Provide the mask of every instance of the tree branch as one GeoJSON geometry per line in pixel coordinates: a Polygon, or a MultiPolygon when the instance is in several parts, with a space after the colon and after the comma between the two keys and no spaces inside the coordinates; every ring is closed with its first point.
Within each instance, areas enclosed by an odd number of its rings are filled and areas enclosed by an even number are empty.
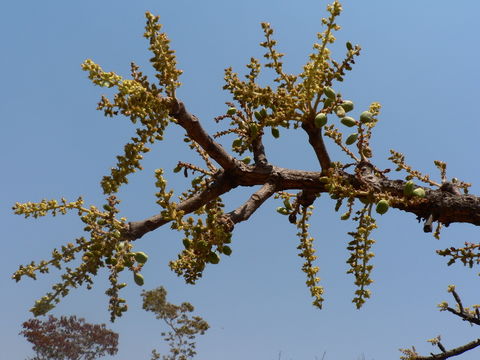
{"type": "Polygon", "coordinates": [[[266,166],[268,165],[268,161],[265,154],[265,151],[261,135],[258,135],[252,142],[254,161],[257,166],[266,166]]]}
{"type": "MultiPolygon", "coordinates": [[[[237,186],[249,186],[264,185],[270,182],[275,183],[277,187],[276,191],[291,190],[302,190],[306,193],[326,193],[325,183],[320,181],[322,173],[318,172],[295,170],[273,166],[269,167],[260,167],[248,166],[237,160],[234,169],[223,171],[206,190],[179,204],[177,209],[189,213],[196,210],[216,197],[228,192],[237,186]]],[[[392,203],[391,207],[415,214],[419,218],[427,219],[431,214],[435,214],[435,219],[448,226],[451,223],[462,222],[480,226],[480,198],[473,195],[456,195],[437,189],[424,188],[426,192],[425,198],[410,201],[406,203],[392,203]]],[[[155,229],[171,221],[164,219],[158,214],[144,220],[130,223],[130,227],[126,235],[130,239],[138,239],[146,233],[155,229]]],[[[376,191],[388,193],[394,196],[402,197],[405,184],[404,180],[391,180],[384,178],[377,185],[376,191]]],[[[365,183],[355,175],[340,171],[346,182],[351,184],[357,191],[365,191],[365,183]]]]}
{"type": "Polygon", "coordinates": [[[234,225],[240,222],[248,220],[251,215],[269,198],[277,191],[277,184],[268,182],[264,185],[257,191],[242,205],[236,209],[224,215],[224,219],[228,227],[229,231],[233,230],[234,225]]]}
{"type": "MultiPolygon", "coordinates": [[[[220,171],[220,175],[203,191],[181,202],[176,209],[182,211],[186,214],[193,212],[210,201],[227,192],[228,192],[237,186],[236,182],[229,172],[220,171]]],[[[140,238],[147,233],[156,229],[169,222],[171,219],[164,219],[161,214],[157,214],[149,218],[139,221],[129,223],[129,229],[122,235],[130,240],[135,240],[140,238]]]]}
{"type": "Polygon", "coordinates": [[[476,339],[476,340],[470,342],[462,346],[446,351],[443,352],[439,354],[431,354],[431,356],[419,356],[415,357],[415,360],[444,360],[461,354],[467,351],[471,350],[480,345],[480,339],[476,339]]]}
{"type": "Polygon", "coordinates": [[[301,127],[307,132],[310,145],[312,146],[318,159],[321,166],[322,171],[325,173],[327,169],[331,167],[331,161],[324,143],[323,138],[321,132],[321,128],[317,128],[313,123],[308,123],[304,122],[301,127]]]}
{"type": "Polygon", "coordinates": [[[235,167],[235,159],[227,153],[223,147],[211,138],[201,125],[197,117],[191,114],[187,111],[183,102],[173,99],[172,102],[172,108],[169,115],[176,119],[179,125],[185,129],[189,137],[200,145],[208,154],[212,158],[223,168],[226,170],[235,167]]]}

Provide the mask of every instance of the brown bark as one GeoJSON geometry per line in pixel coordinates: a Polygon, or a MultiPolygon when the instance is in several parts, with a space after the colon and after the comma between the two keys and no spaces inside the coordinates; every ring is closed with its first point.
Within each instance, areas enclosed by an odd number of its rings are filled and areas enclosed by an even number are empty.
{"type": "MultiPolygon", "coordinates": [[[[260,195],[261,202],[258,198],[259,194],[254,195],[239,209],[233,211],[228,215],[234,223],[248,219],[258,207],[276,191],[293,190],[301,190],[305,196],[309,194],[309,204],[315,199],[310,195],[328,192],[325,185],[320,179],[332,165],[321,136],[320,130],[307,125],[303,126],[309,137],[309,142],[313,147],[323,171],[306,171],[290,169],[275,166],[268,163],[260,138],[255,144],[255,164],[251,166],[246,165],[229,154],[205,132],[198,119],[187,111],[183,103],[175,100],[170,114],[186,131],[190,138],[198,143],[204,151],[223,168],[214,175],[213,180],[202,192],[180,203],[177,209],[189,214],[219,196],[239,186],[264,186],[267,196],[260,195]],[[240,217],[241,212],[244,216],[240,217]]],[[[424,227],[425,231],[431,231],[431,221],[438,221],[447,226],[452,223],[462,222],[480,226],[480,198],[473,195],[462,195],[457,191],[450,191],[448,185],[437,189],[424,188],[426,197],[405,202],[392,203],[391,207],[414,214],[419,219],[429,219],[424,227]]],[[[377,193],[387,193],[393,196],[402,197],[405,181],[401,180],[392,180],[373,171],[374,166],[368,163],[358,163],[353,174],[343,170],[336,170],[339,175],[357,191],[373,190],[377,193]]],[[[170,221],[162,218],[159,213],[149,218],[131,223],[124,236],[132,240],[137,239],[170,221]]]]}

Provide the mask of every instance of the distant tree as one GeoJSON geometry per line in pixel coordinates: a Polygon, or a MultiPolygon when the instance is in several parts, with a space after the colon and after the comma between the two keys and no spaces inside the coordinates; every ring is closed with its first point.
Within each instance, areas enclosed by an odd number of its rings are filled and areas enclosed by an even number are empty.
{"type": "MultiPolygon", "coordinates": [[[[129,79],[112,72],[106,72],[92,60],[86,60],[82,66],[93,84],[116,91],[112,98],[102,97],[98,105],[107,117],[120,116],[128,118],[137,128],[114,167],[100,182],[107,200],[100,206],[85,206],[81,197],[71,203],[64,199],[14,204],[14,213],[33,217],[77,212],[84,225],[85,234],[55,250],[51,259],[21,266],[12,277],[18,281],[24,276],[35,278],[38,273],[47,273],[52,266],[60,268],[77,257],[81,260],[76,268],[67,267],[59,283],[53,285],[53,290],[36,302],[32,310],[35,315],[45,314],[72,289],[85,283],[89,289],[99,269],[106,267],[110,271],[109,306],[112,321],[128,309],[118,292],[127,284],[118,282],[119,273],[131,270],[136,284],[143,285],[142,267],[147,259],[146,254],[133,251],[134,243],[146,234],[168,224],[173,229],[184,233],[183,249],[175,260],[170,261],[170,268],[192,285],[201,277],[206,266],[219,263],[222,256],[232,254],[231,237],[236,225],[249,219],[268,200],[279,199],[278,212],[298,229],[298,255],[304,259],[302,269],[315,307],[322,308],[324,290],[320,283],[313,238],[309,232],[309,224],[314,205],[323,194],[336,200],[335,211],[345,208],[340,220],[351,219],[355,225],[348,234],[347,262],[356,287],[352,301],[358,309],[369,299],[374,241],[372,235],[377,227],[376,216],[385,214],[391,208],[408,212],[423,222],[423,230],[439,238],[442,227],[457,223],[480,225],[480,197],[468,194],[469,184],[456,178],[447,178],[447,164],[441,161],[434,162],[439,171],[438,180],[411,167],[401,152],[391,150],[390,160],[401,176],[393,177],[388,169],[381,169],[374,163],[371,142],[375,127],[381,120],[379,103],[372,103],[368,108],[354,109],[354,103],[335,90],[336,82],[342,82],[362,49],[347,41],[344,59],[335,60],[329,49],[340,27],[336,21],[343,8],[338,0],[327,6],[328,16],[321,20],[324,28],[299,74],[288,74],[283,67],[283,54],[278,51],[270,23],[261,23],[265,39],[259,44],[265,50],[263,66],[273,72],[273,81],[265,86],[258,79],[263,62],[252,57],[242,78],[230,68],[225,69],[225,88],[232,96],[226,108],[218,111],[217,122],[225,125],[210,136],[198,118],[187,110],[187,106],[177,95],[181,70],[177,69],[175,54],[157,16],[147,12],[144,37],[149,41],[156,81],[150,81],[133,62],[129,79]],[[141,161],[152,143],[163,140],[167,126],[180,126],[185,132],[185,144],[200,157],[202,164],[179,161],[173,172],[193,177],[190,188],[181,190],[177,199],[173,198],[173,190],[168,190],[165,169],[155,170],[156,202],[162,209],[146,218],[128,222],[126,218],[120,216],[118,192],[132,174],[142,169],[141,161]],[[303,132],[319,167],[314,171],[284,168],[269,161],[263,140],[269,136],[279,140],[282,130],[288,128],[303,132]],[[240,187],[251,188],[258,187],[244,203],[225,213],[222,196],[240,187]],[[230,137],[227,151],[218,139],[230,137]],[[338,149],[334,159],[330,147],[338,149]]],[[[446,257],[449,265],[457,261],[471,267],[480,262],[480,243],[467,243],[437,251],[439,255],[446,257]]],[[[430,341],[440,349],[441,353],[422,357],[413,349],[403,350],[405,359],[445,359],[480,345],[480,339],[450,350],[444,348],[438,337],[430,341]]],[[[457,305],[455,309],[442,302],[440,309],[448,311],[473,324],[480,324],[480,312],[474,307],[464,307],[453,287],[449,287],[457,305]]]]}
{"type": "MultiPolygon", "coordinates": [[[[155,313],[157,319],[163,320],[169,327],[170,331],[160,333],[168,343],[170,348],[170,354],[162,357],[163,360],[186,360],[192,358],[196,355],[196,344],[195,339],[197,335],[202,335],[208,330],[209,326],[207,322],[200,317],[196,316],[189,316],[189,313],[194,312],[194,306],[187,302],[183,302],[180,306],[167,302],[166,298],[167,292],[162,286],[156,289],[142,292],[143,302],[143,309],[155,313]]],[[[152,360],[160,359],[160,355],[156,350],[152,350],[152,360]]]]}
{"type": "Polygon", "coordinates": [[[118,334],[110,330],[106,329],[105,324],[100,325],[87,323],[83,318],[78,319],[74,316],[57,318],[50,315],[47,320],[31,319],[23,323],[23,329],[20,333],[32,344],[36,355],[32,360],[91,360],[102,357],[106,355],[115,355],[118,350],[118,334]]]}

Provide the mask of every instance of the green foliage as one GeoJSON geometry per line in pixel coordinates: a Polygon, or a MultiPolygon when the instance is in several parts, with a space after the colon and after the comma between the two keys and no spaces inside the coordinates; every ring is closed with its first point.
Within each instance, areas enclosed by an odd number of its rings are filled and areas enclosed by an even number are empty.
{"type": "Polygon", "coordinates": [[[370,203],[357,212],[353,220],[358,221],[358,225],[356,231],[347,233],[353,238],[348,244],[347,248],[350,252],[350,256],[347,262],[350,266],[350,268],[347,272],[355,275],[355,285],[359,288],[355,291],[355,295],[353,301],[358,309],[365,303],[365,299],[369,298],[371,293],[370,290],[365,290],[366,286],[370,285],[374,281],[369,277],[373,267],[369,262],[374,257],[374,253],[370,249],[375,242],[376,241],[370,238],[371,232],[377,227],[374,219],[371,215],[372,206],[370,203]]]}
{"type": "Polygon", "coordinates": [[[306,284],[310,291],[312,297],[314,298],[313,305],[319,308],[322,308],[323,299],[322,295],[324,291],[323,287],[319,286],[320,279],[317,275],[319,268],[318,266],[314,266],[313,263],[317,258],[315,254],[316,251],[313,247],[314,238],[309,235],[308,230],[309,225],[308,220],[312,213],[311,209],[314,207],[310,207],[306,208],[303,208],[301,212],[302,217],[297,223],[297,227],[300,231],[296,234],[300,237],[300,243],[297,248],[300,250],[299,256],[305,259],[302,270],[307,276],[306,284]]]}
{"type": "MultiPolygon", "coordinates": [[[[360,54],[361,48],[348,42],[343,61],[333,60],[328,46],[336,41],[334,33],[341,28],[336,22],[343,8],[337,0],[326,8],[329,16],[321,20],[325,30],[318,34],[311,53],[300,74],[287,74],[283,67],[283,54],[278,52],[270,23],[261,23],[265,39],[260,45],[265,51],[264,63],[252,57],[246,66],[247,72],[244,80],[230,68],[225,69],[225,88],[231,95],[231,100],[215,121],[229,120],[227,129],[214,133],[214,138],[233,135],[231,147],[236,157],[233,162],[239,168],[254,171],[258,166],[258,149],[263,147],[261,141],[268,127],[275,140],[280,138],[280,128],[305,129],[314,140],[330,138],[348,160],[323,163],[319,179],[323,191],[336,201],[335,212],[344,205],[348,208],[339,218],[356,222],[355,231],[347,233],[353,238],[347,245],[349,273],[354,275],[357,288],[353,301],[359,309],[370,296],[368,287],[373,281],[371,277],[374,240],[370,237],[377,224],[371,214],[374,203],[379,214],[385,214],[389,207],[405,207],[423,203],[430,189],[414,186],[414,178],[431,186],[442,187],[446,182],[446,163],[435,161],[443,184],[434,181],[405,163],[404,155],[392,150],[390,159],[397,167],[397,171],[405,171],[407,183],[401,195],[379,186],[388,170],[380,170],[370,162],[373,152],[370,146],[373,130],[379,121],[381,105],[375,101],[366,109],[358,109],[360,114],[349,113],[354,109],[354,102],[346,99],[335,88],[336,81],[341,82],[360,54]],[[275,73],[273,84],[262,86],[257,81],[263,67],[275,73]],[[354,165],[354,178],[345,176],[345,169],[354,165]],[[347,136],[343,133],[346,126],[351,133],[347,136]],[[366,169],[369,181],[361,173],[366,169]],[[252,152],[255,164],[251,166],[252,152]]],[[[97,107],[108,117],[119,116],[126,117],[137,126],[135,134],[125,146],[123,154],[118,156],[116,166],[101,181],[102,189],[108,197],[101,210],[94,206],[84,207],[81,197],[75,202],[44,200],[38,203],[15,204],[15,214],[36,217],[76,210],[83,224],[86,235],[53,251],[51,260],[23,266],[12,276],[17,282],[25,275],[35,279],[37,273],[48,273],[50,265],[62,269],[62,264],[78,259],[80,263],[76,268],[66,267],[61,281],[31,309],[35,315],[46,314],[71,288],[86,284],[89,289],[100,268],[108,268],[111,287],[106,292],[110,299],[109,308],[112,321],[127,310],[126,300],[119,296],[119,291],[128,284],[118,282],[118,275],[125,270],[131,271],[135,283],[143,286],[144,280],[141,271],[147,259],[146,253],[134,252],[130,225],[124,217],[118,218],[118,200],[115,195],[131,174],[142,169],[141,160],[155,142],[162,140],[167,126],[172,123],[182,125],[182,119],[176,111],[180,104],[175,95],[182,71],[177,69],[175,55],[157,17],[147,12],[144,37],[149,40],[149,49],[154,56],[149,60],[156,71],[157,84],[150,82],[135,63],[131,65],[130,79],[105,71],[90,59],[81,64],[92,82],[115,92],[111,100],[103,96],[97,107]]],[[[180,203],[197,201],[227,169],[216,169],[207,146],[186,127],[185,143],[205,162],[206,168],[180,161],[173,171],[186,177],[193,175],[190,188],[179,195],[175,202],[173,190],[168,190],[163,168],[155,170],[156,202],[161,207],[160,216],[162,224],[171,222],[171,228],[184,233],[182,252],[168,266],[188,283],[193,284],[201,277],[207,264],[218,264],[224,255],[231,255],[231,233],[233,226],[220,196],[203,203],[188,217],[180,203]]],[[[308,232],[308,221],[313,211],[312,203],[320,194],[301,191],[297,194],[285,193],[280,185],[274,195],[284,203],[276,209],[298,228],[300,258],[305,259],[302,268],[307,277],[306,283],[317,307],[322,307],[323,288],[319,284],[313,239],[308,232]],[[309,195],[313,200],[306,201],[303,195],[309,195]]],[[[468,245],[462,249],[447,249],[438,253],[469,265],[478,260],[478,248],[468,245]]],[[[453,179],[454,185],[467,191],[470,184],[453,179]]],[[[180,311],[163,300],[162,306],[180,311]]],[[[434,235],[439,238],[440,223],[434,235]]]]}
{"type": "MultiPolygon", "coordinates": [[[[167,292],[162,286],[156,289],[142,292],[143,304],[143,309],[154,313],[156,318],[164,321],[170,329],[170,331],[161,333],[165,340],[168,344],[170,349],[170,354],[162,356],[162,360],[186,360],[196,356],[196,346],[195,339],[197,335],[202,335],[208,330],[209,326],[207,322],[198,316],[190,316],[189,313],[193,312],[194,308],[191,304],[187,302],[177,305],[167,302],[166,298],[167,292]]],[[[152,359],[160,359],[160,354],[155,350],[152,351],[152,359]]]]}
{"type": "Polygon", "coordinates": [[[224,252],[227,256],[231,254],[231,247],[224,247],[231,242],[231,233],[227,231],[219,222],[223,214],[223,202],[218,198],[195,212],[196,215],[206,215],[206,219],[190,217],[175,223],[171,226],[179,231],[183,231],[185,236],[183,240],[185,248],[178,256],[178,259],[170,262],[170,268],[180,276],[184,277],[187,283],[193,284],[201,277],[207,263],[218,264],[220,260],[220,254],[224,252]]]}

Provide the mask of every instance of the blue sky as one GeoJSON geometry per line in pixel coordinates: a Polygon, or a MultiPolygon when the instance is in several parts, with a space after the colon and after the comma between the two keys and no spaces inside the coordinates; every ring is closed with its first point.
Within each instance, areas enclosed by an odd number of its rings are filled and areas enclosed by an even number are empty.
{"type": "MultiPolygon", "coordinates": [[[[52,249],[80,235],[82,227],[75,215],[31,220],[12,215],[12,203],[83,195],[87,203],[100,205],[104,201],[99,184],[134,131],[125,118],[106,119],[94,108],[104,90],[93,86],[79,67],[85,58],[91,58],[105,69],[127,76],[130,62],[135,61],[148,74],[153,74],[148,62],[147,42],[142,38],[145,10],[158,14],[176,50],[183,83],[177,94],[210,132],[217,129],[212,117],[224,113],[228,94],[222,91],[223,69],[229,65],[242,74],[251,56],[262,57],[260,21],[271,22],[288,71],[298,72],[308,56],[327,3],[323,1],[169,1],[50,1],[39,2],[27,1],[3,2],[0,6],[0,30],[2,41],[0,100],[2,171],[0,201],[2,232],[0,347],[3,359],[23,359],[32,354],[30,346],[19,334],[21,323],[31,316],[27,309],[57,281],[58,272],[16,284],[10,277],[20,264],[47,258],[52,249]]],[[[348,232],[355,226],[351,221],[340,221],[331,201],[323,197],[317,202],[310,229],[317,240],[318,262],[326,299],[323,311],[312,308],[296,248],[296,228],[273,210],[280,205],[271,199],[246,223],[239,224],[234,233],[232,256],[209,268],[196,286],[188,286],[166,267],[181,248],[181,236],[165,227],[137,241],[136,248],[151,255],[144,270],[146,290],[165,285],[171,302],[190,301],[212,327],[198,342],[198,359],[219,360],[261,359],[266,360],[280,359],[313,360],[326,352],[326,359],[392,359],[400,357],[399,348],[414,345],[424,355],[434,350],[425,340],[440,334],[447,349],[477,338],[476,329],[436,309],[438,302],[451,300],[445,290],[449,284],[456,284],[465,304],[480,303],[478,269],[466,269],[458,265],[447,268],[445,260],[434,254],[436,249],[478,240],[478,230],[471,225],[455,224],[444,230],[440,242],[424,232],[413,215],[392,210],[378,220],[379,229],[374,233],[375,247],[373,296],[359,312],[351,302],[354,290],[353,280],[346,272],[348,232]]],[[[374,160],[380,168],[394,167],[387,160],[391,148],[404,152],[410,165],[439,179],[432,160],[447,161],[449,176],[473,183],[471,192],[479,195],[478,138],[480,127],[476,113],[480,85],[478,34],[479,1],[415,1],[345,0],[338,42],[332,49],[337,59],[342,59],[346,40],[362,45],[363,51],[353,70],[336,89],[362,109],[375,100],[384,105],[373,141],[374,160]]],[[[178,160],[196,160],[182,141],[183,132],[171,125],[164,142],[155,146],[144,161],[145,171],[130,177],[130,184],[120,192],[122,213],[132,221],[157,213],[153,172],[158,167],[166,168],[169,185],[180,193],[185,183],[181,176],[171,171],[178,160]]],[[[120,349],[116,359],[148,359],[152,349],[167,351],[159,336],[163,324],[141,309],[140,288],[132,283],[125,292],[131,311],[109,327],[120,333],[120,349]]],[[[105,273],[99,275],[94,290],[75,289],[53,312],[56,316],[75,314],[95,323],[108,322],[105,273]]],[[[267,155],[275,165],[303,169],[318,168],[304,134],[286,130],[278,141],[266,141],[267,155]]],[[[226,209],[232,210],[247,198],[254,189],[238,189],[225,197],[226,209]]],[[[478,359],[479,351],[461,357],[467,360],[478,359]]],[[[342,156],[332,149],[332,157],[342,156]]]]}

